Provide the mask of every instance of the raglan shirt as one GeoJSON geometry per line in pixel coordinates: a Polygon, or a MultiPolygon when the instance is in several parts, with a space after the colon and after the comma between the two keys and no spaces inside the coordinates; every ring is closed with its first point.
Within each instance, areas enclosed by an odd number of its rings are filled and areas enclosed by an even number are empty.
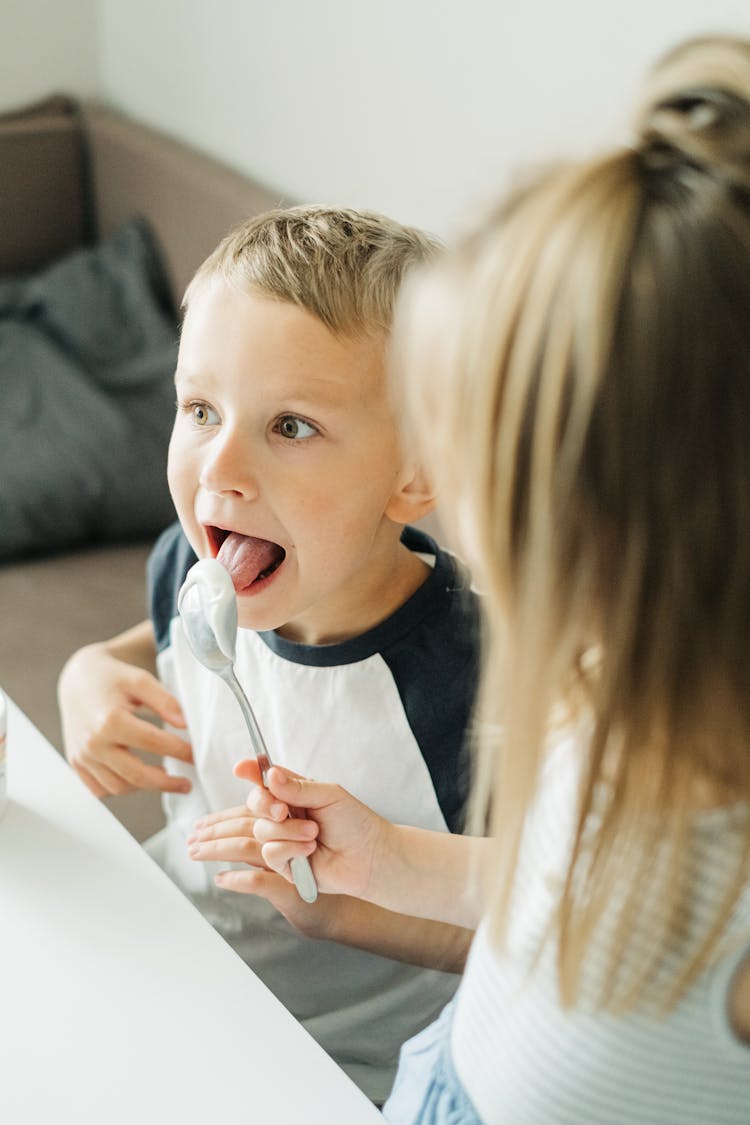
{"type": "MultiPolygon", "coordinates": [[[[252,704],[273,760],[299,773],[340,784],[387,819],[439,831],[460,831],[470,782],[466,738],[478,673],[478,604],[465,573],[454,558],[418,529],[406,528],[402,541],[433,567],[423,585],[391,617],[359,637],[333,645],[305,646],[268,632],[238,630],[235,671],[252,704]]],[[[199,665],[189,648],[176,608],[179,589],[195,557],[177,524],[161,535],[149,561],[149,591],[161,679],[182,703],[195,765],[168,760],[169,772],[190,778],[191,793],[163,797],[167,822],[163,863],[167,872],[255,972],[372,1099],[382,1102],[390,1090],[401,1043],[433,1020],[458,987],[457,975],[421,969],[331,942],[310,940],[299,933],[265,900],[216,889],[212,875],[228,866],[190,861],[185,838],[204,813],[244,804],[248,785],[233,776],[233,763],[250,755],[248,736],[237,703],[221,679],[199,665]]]]}

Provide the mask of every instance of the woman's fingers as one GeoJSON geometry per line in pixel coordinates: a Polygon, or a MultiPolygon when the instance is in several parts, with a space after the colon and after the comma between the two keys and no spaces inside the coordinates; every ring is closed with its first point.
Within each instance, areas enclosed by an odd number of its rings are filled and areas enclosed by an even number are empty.
{"type": "Polygon", "coordinates": [[[309,857],[315,850],[317,845],[314,840],[304,842],[275,840],[264,845],[259,849],[265,866],[281,875],[289,882],[294,882],[289,866],[291,860],[303,856],[309,857]]]}
{"type": "Polygon", "coordinates": [[[262,844],[273,842],[307,842],[313,840],[317,837],[319,830],[318,823],[309,819],[286,819],[279,823],[261,818],[255,820],[253,830],[255,839],[262,844]]]}

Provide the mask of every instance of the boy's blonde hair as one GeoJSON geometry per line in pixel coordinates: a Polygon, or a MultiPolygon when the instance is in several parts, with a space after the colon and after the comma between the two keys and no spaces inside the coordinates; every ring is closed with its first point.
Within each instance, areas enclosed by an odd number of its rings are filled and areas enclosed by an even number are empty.
{"type": "Polygon", "coordinates": [[[249,219],[230,232],[197,271],[187,289],[183,303],[186,308],[205,285],[216,277],[236,286],[296,304],[319,318],[332,332],[346,334],[389,332],[397,294],[407,271],[435,256],[439,244],[423,232],[372,212],[311,205],[272,210],[249,219]]]}
{"type": "Polygon", "coordinates": [[[405,307],[401,362],[417,374],[405,390],[444,504],[485,595],[488,632],[479,714],[475,827],[498,837],[502,878],[489,892],[496,936],[507,936],[514,867],[547,748],[551,721],[563,704],[568,723],[586,715],[580,799],[569,868],[551,934],[556,939],[561,995],[567,1005],[583,998],[588,949],[608,930],[609,966],[598,983],[597,1004],[620,1011],[647,997],[665,1006],[674,1002],[709,959],[747,875],[750,852],[750,119],[750,44],[730,38],[687,42],[657,65],[644,93],[636,145],[588,163],[550,170],[508,199],[481,230],[417,287],[405,307]],[[690,828],[702,799],[736,804],[744,847],[728,856],[723,903],[709,931],[690,936],[690,828]]]}

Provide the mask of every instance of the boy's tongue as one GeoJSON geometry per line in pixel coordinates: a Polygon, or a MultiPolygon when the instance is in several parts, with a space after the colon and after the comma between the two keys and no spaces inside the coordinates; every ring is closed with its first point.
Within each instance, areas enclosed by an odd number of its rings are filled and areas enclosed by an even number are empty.
{"type": "Polygon", "coordinates": [[[275,563],[278,564],[284,557],[283,549],[279,545],[267,540],[246,536],[234,532],[229,534],[222,544],[216,558],[229,573],[236,591],[244,590],[255,581],[259,575],[275,563]]]}

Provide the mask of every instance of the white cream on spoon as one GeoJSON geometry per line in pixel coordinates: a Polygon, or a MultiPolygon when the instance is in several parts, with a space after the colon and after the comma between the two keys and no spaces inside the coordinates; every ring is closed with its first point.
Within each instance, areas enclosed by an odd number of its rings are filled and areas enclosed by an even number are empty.
{"type": "MultiPolygon", "coordinates": [[[[238,622],[236,597],[232,580],[225,568],[214,559],[203,559],[194,564],[188,572],[178,597],[178,607],[186,636],[192,651],[201,664],[221,677],[233,693],[239,705],[248,729],[253,753],[259,766],[262,780],[265,785],[267,771],[273,764],[250,703],[235,674],[236,640],[238,622]]],[[[311,903],[317,899],[317,886],[308,858],[303,856],[291,859],[290,866],[295,885],[302,899],[311,903]]]]}

